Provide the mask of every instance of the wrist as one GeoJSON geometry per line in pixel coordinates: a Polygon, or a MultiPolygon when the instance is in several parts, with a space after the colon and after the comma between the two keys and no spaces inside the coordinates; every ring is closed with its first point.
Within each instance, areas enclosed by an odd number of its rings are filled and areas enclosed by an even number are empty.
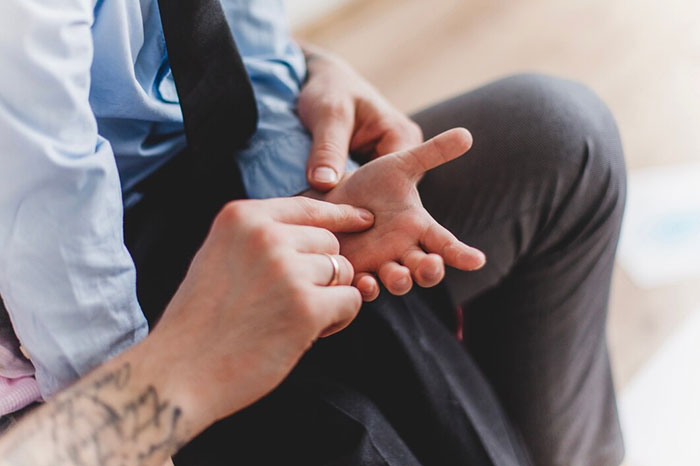
{"type": "Polygon", "coordinates": [[[123,464],[140,464],[151,466],[160,466],[184,444],[203,428],[196,418],[196,411],[187,406],[187,402],[163,374],[167,369],[157,366],[159,358],[152,359],[150,343],[146,340],[99,367],[32,413],[4,437],[8,441],[0,442],[0,464],[29,464],[44,465],[63,464],[69,458],[81,459],[80,464],[91,465],[104,464],[103,458],[119,458],[123,464]]]}
{"type": "Polygon", "coordinates": [[[150,334],[148,338],[132,349],[133,353],[128,355],[133,362],[135,374],[145,380],[157,390],[161,398],[169,403],[180,412],[181,421],[184,428],[183,433],[187,436],[186,441],[209,426],[215,419],[207,410],[202,400],[207,399],[198,392],[203,382],[192,371],[192,364],[188,365],[186,361],[193,356],[191,347],[182,338],[178,339],[156,329],[150,334]],[[190,355],[186,354],[188,346],[190,355]]]}

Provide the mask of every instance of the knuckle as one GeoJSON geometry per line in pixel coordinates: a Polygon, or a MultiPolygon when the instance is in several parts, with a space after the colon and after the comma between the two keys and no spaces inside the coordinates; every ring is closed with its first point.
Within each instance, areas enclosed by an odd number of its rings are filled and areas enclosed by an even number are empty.
{"type": "Polygon", "coordinates": [[[299,198],[300,206],[305,216],[309,219],[315,219],[319,217],[322,213],[322,208],[320,202],[309,198],[299,198]]]}
{"type": "Polygon", "coordinates": [[[327,117],[339,120],[349,120],[352,116],[352,104],[349,100],[329,97],[321,100],[320,105],[327,117]]]}
{"type": "Polygon", "coordinates": [[[301,284],[292,288],[289,295],[288,302],[289,308],[294,315],[296,320],[300,320],[305,323],[310,323],[315,320],[315,316],[311,290],[307,287],[301,284]]]}
{"type": "Polygon", "coordinates": [[[429,167],[423,159],[420,151],[416,150],[416,148],[410,148],[403,152],[404,158],[403,156],[404,167],[410,171],[416,168],[422,171],[427,171],[429,167]]]}
{"type": "Polygon", "coordinates": [[[270,249],[279,245],[283,240],[283,236],[279,230],[272,224],[259,224],[251,227],[249,232],[250,236],[251,245],[253,248],[270,249]]]}
{"type": "Polygon", "coordinates": [[[367,131],[371,134],[381,134],[385,133],[390,130],[394,126],[388,117],[382,115],[382,117],[375,119],[367,125],[367,131]]]}
{"type": "Polygon", "coordinates": [[[400,259],[402,263],[410,268],[416,265],[416,262],[422,258],[420,253],[414,248],[409,248],[402,254],[400,259]]]}
{"type": "Polygon", "coordinates": [[[293,280],[294,275],[291,272],[291,262],[283,253],[275,253],[268,256],[267,264],[271,277],[277,281],[293,280]]]}
{"type": "Polygon", "coordinates": [[[450,149],[441,138],[433,138],[431,141],[431,149],[438,154],[440,159],[444,161],[448,161],[450,159],[449,154],[450,156],[450,149]]]}
{"type": "Polygon", "coordinates": [[[249,201],[231,201],[224,206],[218,214],[216,219],[217,223],[222,223],[226,226],[238,225],[245,221],[248,217],[247,213],[249,201]]]}
{"type": "Polygon", "coordinates": [[[345,149],[340,146],[339,144],[334,141],[326,139],[316,143],[314,154],[316,162],[325,162],[331,164],[333,164],[344,157],[344,153],[345,149]]]}

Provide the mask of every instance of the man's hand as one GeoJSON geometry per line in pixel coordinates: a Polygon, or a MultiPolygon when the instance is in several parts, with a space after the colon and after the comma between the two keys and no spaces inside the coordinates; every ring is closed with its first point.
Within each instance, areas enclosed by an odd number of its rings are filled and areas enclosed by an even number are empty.
{"type": "Polygon", "coordinates": [[[333,233],[362,231],[372,226],[373,218],[369,212],[346,205],[337,205],[306,198],[236,201],[227,205],[217,217],[204,244],[195,257],[186,277],[152,334],[164,348],[173,348],[173,360],[163,371],[163,378],[175,373],[178,379],[190,381],[191,403],[204,419],[218,419],[250,404],[278,385],[316,339],[342,329],[356,316],[362,302],[360,294],[351,284],[354,274],[351,264],[339,254],[339,243],[333,233]],[[334,264],[326,255],[332,255],[340,266],[338,286],[327,286],[334,275],[334,264]]]}
{"type": "Polygon", "coordinates": [[[111,464],[158,466],[173,465],[167,458],[213,422],[247,406],[274,388],[316,339],[344,327],[357,313],[361,304],[360,293],[350,285],[354,271],[347,260],[338,255],[339,244],[332,232],[362,231],[373,224],[369,211],[303,198],[232,202],[218,215],[205,242],[195,258],[187,276],[153,332],[145,340],[95,370],[33,412],[0,439],[0,465],[100,466],[111,464]],[[325,254],[335,255],[339,271],[338,286],[327,286],[337,268],[325,254]]]}
{"type": "Polygon", "coordinates": [[[422,205],[416,185],[421,176],[427,171],[462,155],[471,147],[472,139],[468,130],[458,128],[443,133],[417,147],[401,151],[373,160],[353,173],[346,175],[337,186],[322,198],[331,202],[350,204],[368,209],[375,214],[375,226],[362,234],[340,234],[341,252],[353,264],[356,274],[355,283],[366,301],[375,299],[379,290],[376,282],[371,274],[377,274],[388,290],[393,294],[400,295],[410,291],[413,281],[424,287],[434,286],[444,278],[444,264],[463,270],[476,270],[485,264],[485,257],[483,253],[464,244],[432,218],[422,205]]]}
{"type": "Polygon", "coordinates": [[[399,151],[419,144],[424,140],[420,127],[388,102],[373,87],[342,60],[310,46],[304,46],[308,64],[309,78],[300,95],[298,103],[300,119],[312,133],[313,143],[307,166],[307,178],[312,188],[323,193],[334,187],[343,175],[349,151],[371,158],[399,151]]]}

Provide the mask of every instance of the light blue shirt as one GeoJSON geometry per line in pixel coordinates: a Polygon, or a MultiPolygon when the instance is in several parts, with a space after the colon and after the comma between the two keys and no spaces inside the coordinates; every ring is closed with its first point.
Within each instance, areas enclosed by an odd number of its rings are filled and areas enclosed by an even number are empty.
{"type": "MultiPolygon", "coordinates": [[[[157,0],[3,0],[0,9],[0,239],[0,293],[9,312],[16,334],[31,356],[43,396],[48,397],[94,367],[140,340],[147,334],[147,325],[136,298],[134,265],[123,241],[123,200],[127,206],[139,200],[132,187],[186,146],[181,112],[168,63],[157,0]]],[[[257,95],[260,118],[259,127],[250,144],[237,158],[249,196],[257,198],[292,195],[306,189],[305,168],[311,140],[295,113],[295,103],[306,73],[303,55],[289,37],[281,0],[221,0],[257,95]]]]}

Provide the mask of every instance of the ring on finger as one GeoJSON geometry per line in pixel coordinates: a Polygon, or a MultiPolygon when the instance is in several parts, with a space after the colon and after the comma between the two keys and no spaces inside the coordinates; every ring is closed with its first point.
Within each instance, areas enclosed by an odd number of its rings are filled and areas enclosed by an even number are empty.
{"type": "Polygon", "coordinates": [[[327,286],[335,286],[339,283],[340,275],[340,266],[337,260],[334,256],[329,254],[325,254],[329,259],[331,263],[333,270],[332,276],[327,286]]]}

